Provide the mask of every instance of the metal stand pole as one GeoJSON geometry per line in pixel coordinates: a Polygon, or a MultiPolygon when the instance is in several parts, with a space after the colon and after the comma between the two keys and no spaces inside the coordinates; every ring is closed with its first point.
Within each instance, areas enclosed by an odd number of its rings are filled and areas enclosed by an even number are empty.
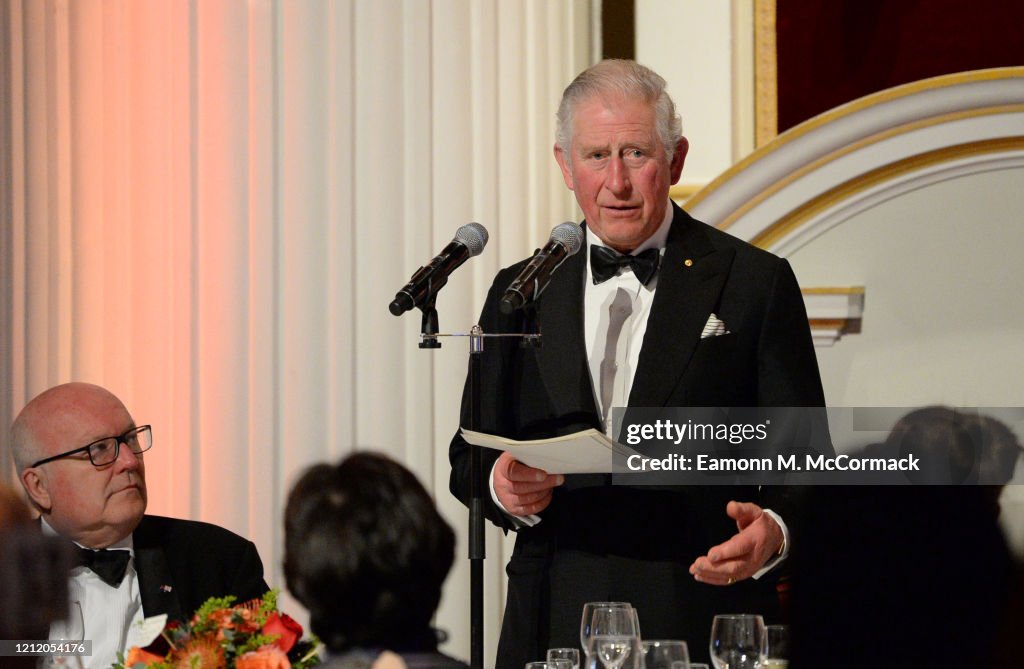
{"type": "MultiPolygon", "coordinates": [[[[470,665],[472,669],[483,669],[484,631],[483,600],[483,568],[486,555],[484,527],[483,480],[482,460],[479,446],[473,445],[470,451],[471,482],[469,516],[469,558],[471,562],[471,661],[470,665]]],[[[470,332],[470,362],[469,383],[470,403],[469,430],[479,430],[481,404],[480,391],[481,355],[483,351],[483,332],[479,325],[474,325],[470,332]]]]}
{"type": "MultiPolygon", "coordinates": [[[[481,447],[470,444],[469,544],[467,553],[471,563],[471,652],[470,669],[483,669],[484,637],[484,598],[483,567],[486,556],[484,499],[485,483],[481,447]]],[[[541,337],[539,330],[534,323],[525,334],[485,334],[479,325],[473,325],[469,332],[470,348],[468,392],[470,397],[470,409],[466,428],[475,431],[481,431],[481,374],[485,337],[513,337],[521,339],[525,345],[539,346],[541,337]]],[[[432,300],[421,308],[423,312],[420,348],[440,348],[439,337],[463,336],[467,334],[448,333],[442,334],[437,332],[437,316],[432,300]]]]}

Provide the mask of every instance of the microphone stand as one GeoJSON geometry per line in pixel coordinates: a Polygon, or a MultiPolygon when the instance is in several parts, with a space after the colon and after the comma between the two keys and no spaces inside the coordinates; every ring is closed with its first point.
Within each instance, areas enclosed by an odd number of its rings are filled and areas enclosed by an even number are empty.
{"type": "MultiPolygon", "coordinates": [[[[471,622],[471,669],[483,669],[484,631],[484,598],[483,565],[486,558],[484,512],[484,476],[480,446],[470,444],[470,485],[468,557],[471,562],[471,600],[470,604],[471,622]]],[[[469,333],[438,333],[438,319],[435,305],[436,294],[419,307],[422,311],[420,348],[441,348],[438,337],[469,337],[470,348],[468,392],[470,399],[469,424],[465,427],[473,431],[481,431],[481,376],[484,339],[488,337],[522,337],[524,345],[540,346],[540,335],[535,309],[528,310],[527,332],[522,334],[485,334],[478,324],[472,326],[469,333]]]]}
{"type": "MultiPolygon", "coordinates": [[[[483,471],[480,446],[470,445],[470,468],[471,472],[470,489],[468,557],[471,565],[471,669],[483,669],[484,622],[483,617],[483,565],[486,557],[484,515],[482,488],[483,471]]],[[[483,329],[476,323],[470,330],[469,383],[470,403],[469,429],[479,431],[481,419],[481,359],[483,351],[483,329]]]]}
{"type": "Polygon", "coordinates": [[[432,349],[441,348],[441,343],[437,341],[438,327],[438,315],[435,307],[436,297],[436,292],[422,305],[419,307],[422,312],[421,323],[421,340],[419,344],[419,348],[424,349],[432,349]]]}

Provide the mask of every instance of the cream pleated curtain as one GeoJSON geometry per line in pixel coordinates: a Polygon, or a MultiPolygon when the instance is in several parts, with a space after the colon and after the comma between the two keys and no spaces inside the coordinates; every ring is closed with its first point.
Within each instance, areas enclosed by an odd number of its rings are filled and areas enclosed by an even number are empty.
{"type": "MultiPolygon", "coordinates": [[[[60,381],[85,380],[105,385],[122,398],[138,422],[153,424],[155,447],[146,457],[151,512],[219,523],[256,541],[272,585],[283,588],[281,518],[287,489],[304,466],[361,449],[383,450],[415,470],[461,535],[456,568],[448,583],[438,623],[453,634],[449,651],[468,658],[468,570],[465,557],[465,511],[448,493],[447,443],[456,425],[467,354],[464,340],[446,340],[440,352],[418,350],[419,312],[396,319],[385,308],[397,289],[468,221],[480,221],[492,234],[488,248],[454,275],[438,301],[442,331],[464,331],[474,323],[493,273],[542,244],[552,226],[577,214],[551,157],[554,110],[562,88],[591,60],[592,7],[588,0],[5,0],[0,5],[0,216],[0,379],[5,390],[0,420],[6,426],[28,398],[60,381]]],[[[502,598],[503,541],[491,529],[487,571],[487,659],[491,662],[502,598]]],[[[7,454],[0,471],[12,480],[7,454]]]]}

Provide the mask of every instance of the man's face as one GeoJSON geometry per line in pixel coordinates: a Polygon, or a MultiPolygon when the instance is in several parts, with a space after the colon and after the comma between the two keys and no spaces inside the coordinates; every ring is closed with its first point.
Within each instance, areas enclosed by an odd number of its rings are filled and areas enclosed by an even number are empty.
{"type": "Polygon", "coordinates": [[[667,156],[657,133],[654,107],[646,102],[595,97],[577,104],[574,114],[570,155],[566,156],[556,144],[555,154],[567,187],[573,191],[584,213],[588,228],[609,246],[622,252],[631,251],[652,235],[662,223],[668,203],[668,190],[680,177],[687,149],[686,139],[680,139],[673,156],[667,156]]]}
{"type": "MultiPolygon", "coordinates": [[[[44,509],[48,509],[46,520],[58,532],[90,547],[101,548],[120,540],[132,532],[141,520],[147,504],[143,456],[135,454],[121,443],[116,461],[101,467],[93,466],[85,452],[49,462],[28,470],[37,472],[41,497],[33,494],[33,499],[44,509]]],[[[36,429],[38,460],[65,452],[106,437],[121,435],[136,426],[133,419],[117,398],[101,389],[87,387],[69,391],[69,397],[46,416],[36,429]]]]}

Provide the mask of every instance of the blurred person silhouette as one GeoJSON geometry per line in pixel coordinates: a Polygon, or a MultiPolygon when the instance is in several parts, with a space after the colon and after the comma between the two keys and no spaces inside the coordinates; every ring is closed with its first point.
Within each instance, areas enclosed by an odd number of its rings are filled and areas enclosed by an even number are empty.
{"type": "Polygon", "coordinates": [[[981,460],[979,477],[982,484],[1006,485],[1012,480],[1024,448],[1015,434],[1005,423],[988,415],[978,414],[977,419],[979,423],[978,431],[981,439],[983,456],[981,460]]]}
{"type": "Polygon", "coordinates": [[[885,442],[865,447],[865,454],[872,457],[889,457],[898,458],[913,455],[920,459],[921,472],[907,472],[908,481],[918,485],[977,485],[982,487],[992,504],[993,513],[998,513],[1000,496],[1004,486],[1012,480],[1022,448],[1014,432],[1002,421],[973,409],[967,410],[941,406],[929,406],[909,412],[895,423],[885,442]]]}
{"type": "MultiPolygon", "coordinates": [[[[47,639],[50,624],[67,616],[68,610],[66,573],[73,561],[72,551],[65,543],[51,537],[43,536],[33,524],[30,512],[18,493],[8,486],[0,484],[0,640],[42,641],[47,639]]],[[[5,657],[2,665],[6,667],[36,667],[36,657],[5,657]]]]}
{"type": "Polygon", "coordinates": [[[385,456],[362,452],[348,456],[337,465],[319,464],[306,471],[289,494],[285,515],[285,549],[284,570],[289,590],[309,611],[311,628],[331,653],[323,667],[330,669],[356,669],[406,666],[410,669],[467,669],[465,664],[437,651],[438,635],[430,623],[440,600],[442,585],[453,563],[455,538],[451,528],[438,513],[429,494],[409,470],[385,456]]]}
{"type": "Polygon", "coordinates": [[[999,522],[1012,554],[1018,562],[1024,563],[1024,484],[1024,448],[1013,431],[1000,421],[987,417],[982,417],[992,422],[990,426],[984,429],[983,433],[991,439],[991,448],[994,471],[989,471],[984,460],[982,464],[981,479],[999,484],[999,495],[996,501],[999,511],[999,522]]]}
{"type": "Polygon", "coordinates": [[[892,457],[911,453],[921,458],[922,471],[907,478],[916,485],[819,487],[812,491],[803,525],[808,541],[794,549],[793,562],[802,577],[793,584],[791,603],[793,652],[791,668],[827,666],[833,668],[919,666],[928,658],[979,667],[1020,666],[1001,651],[1009,615],[1019,623],[1020,576],[1011,561],[998,525],[995,501],[999,486],[992,483],[1001,477],[1009,460],[1003,449],[1008,428],[995,419],[944,407],[928,407],[911,412],[896,422],[886,442],[865,448],[866,455],[892,457]],[[1016,598],[1008,593],[1016,587],[1016,598]]]}
{"type": "Polygon", "coordinates": [[[7,485],[0,483],[0,531],[4,531],[27,525],[31,523],[31,515],[29,510],[18,493],[7,485]]]}

